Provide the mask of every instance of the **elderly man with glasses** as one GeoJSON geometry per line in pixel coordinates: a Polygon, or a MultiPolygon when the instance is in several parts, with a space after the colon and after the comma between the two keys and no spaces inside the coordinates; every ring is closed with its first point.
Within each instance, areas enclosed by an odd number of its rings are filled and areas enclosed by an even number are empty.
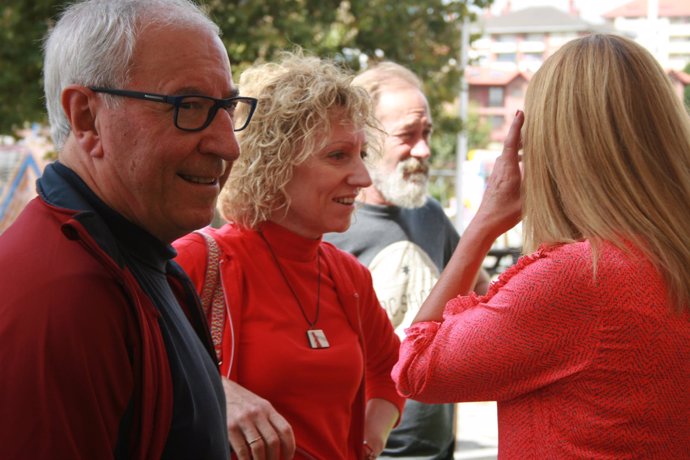
{"type": "Polygon", "coordinates": [[[234,133],[249,124],[257,100],[239,96],[231,76],[228,54],[218,36],[218,27],[196,6],[186,0],[90,0],[70,6],[61,16],[45,43],[45,95],[58,161],[48,166],[37,184],[39,195],[0,238],[0,363],[0,458],[183,458],[228,459],[229,453],[223,391],[207,327],[189,280],[173,261],[172,240],[211,222],[217,197],[240,150],[234,133]]]}

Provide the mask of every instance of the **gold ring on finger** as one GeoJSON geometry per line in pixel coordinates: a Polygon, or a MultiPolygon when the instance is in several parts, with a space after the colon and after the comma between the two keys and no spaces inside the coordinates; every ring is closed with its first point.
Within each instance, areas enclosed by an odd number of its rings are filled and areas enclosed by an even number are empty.
{"type": "Polygon", "coordinates": [[[254,439],[247,442],[249,446],[250,445],[251,445],[256,442],[263,439],[262,436],[258,436],[258,437],[254,439]]]}

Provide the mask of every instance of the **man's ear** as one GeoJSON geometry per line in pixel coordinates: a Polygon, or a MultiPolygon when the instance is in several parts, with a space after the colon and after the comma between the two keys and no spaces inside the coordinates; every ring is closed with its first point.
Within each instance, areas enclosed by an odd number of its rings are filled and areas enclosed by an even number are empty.
{"type": "Polygon", "coordinates": [[[76,141],[86,153],[92,156],[102,156],[103,152],[101,141],[97,128],[96,118],[98,110],[103,107],[101,101],[98,101],[93,92],[89,89],[85,87],[77,85],[70,85],[63,90],[61,100],[62,106],[66,116],[71,126],[71,130],[76,141]]]}

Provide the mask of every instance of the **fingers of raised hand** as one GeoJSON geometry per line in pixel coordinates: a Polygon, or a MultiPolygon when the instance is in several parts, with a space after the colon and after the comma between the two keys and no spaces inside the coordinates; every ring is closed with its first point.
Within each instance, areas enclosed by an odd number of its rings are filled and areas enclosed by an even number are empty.
{"type": "Polygon", "coordinates": [[[517,155],[518,151],[522,148],[521,135],[521,129],[524,123],[524,113],[520,110],[518,110],[511,125],[504,141],[503,154],[505,156],[512,156],[517,155]]]}
{"type": "Polygon", "coordinates": [[[521,217],[522,202],[520,192],[522,179],[521,175],[519,150],[521,149],[520,132],[524,119],[524,114],[518,110],[505,141],[502,154],[497,158],[488,181],[481,204],[476,217],[481,217],[486,224],[490,227],[492,232],[502,233],[508,230],[518,223],[521,217]]]}
{"type": "Polygon", "coordinates": [[[519,152],[522,147],[520,134],[522,125],[524,121],[524,115],[522,111],[518,111],[506,137],[502,154],[497,158],[490,178],[489,179],[490,185],[496,185],[496,183],[507,182],[511,184],[509,186],[514,187],[516,181],[518,189],[521,177],[520,165],[521,157],[519,152]]]}

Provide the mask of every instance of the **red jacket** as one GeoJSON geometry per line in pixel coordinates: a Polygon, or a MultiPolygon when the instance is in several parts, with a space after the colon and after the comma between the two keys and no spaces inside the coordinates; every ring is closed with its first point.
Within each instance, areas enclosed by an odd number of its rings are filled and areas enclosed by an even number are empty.
{"type": "MultiPolygon", "coordinates": [[[[159,459],[166,441],[172,414],[172,386],[165,347],[158,324],[158,311],[140,287],[129,270],[118,263],[117,246],[97,214],[55,207],[40,197],[30,202],[16,221],[0,238],[0,339],[0,459],[32,458],[101,459],[113,458],[120,430],[129,425],[127,459],[159,459]]],[[[197,312],[187,312],[198,334],[209,343],[208,336],[189,282],[177,266],[178,273],[169,275],[181,305],[193,305],[197,312]]],[[[59,183],[52,189],[62,202],[73,200],[76,209],[85,209],[79,197],[53,177],[59,183]]]]}

